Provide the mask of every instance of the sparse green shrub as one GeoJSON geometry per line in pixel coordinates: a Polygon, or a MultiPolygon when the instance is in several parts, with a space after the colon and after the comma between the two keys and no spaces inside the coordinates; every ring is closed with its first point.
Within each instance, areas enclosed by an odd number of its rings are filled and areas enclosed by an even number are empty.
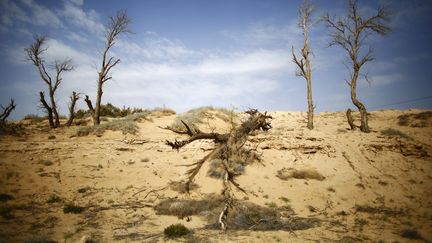
{"type": "Polygon", "coordinates": [[[402,126],[421,127],[427,127],[428,125],[428,121],[431,117],[432,119],[432,111],[424,111],[426,112],[422,112],[415,114],[406,114],[398,116],[398,125],[402,126]]]}
{"type": "Polygon", "coordinates": [[[274,202],[268,202],[270,203],[265,203],[266,206],[270,208],[277,208],[277,204],[274,202]]]}
{"type": "Polygon", "coordinates": [[[405,139],[412,140],[412,138],[406,134],[398,130],[391,128],[387,128],[389,129],[382,130],[381,133],[383,135],[391,137],[400,137],[405,139]]]}
{"type": "Polygon", "coordinates": [[[47,203],[51,204],[54,203],[61,202],[62,200],[60,197],[55,194],[52,195],[48,198],[47,203]]]}
{"type": "Polygon", "coordinates": [[[191,230],[190,230],[182,224],[173,224],[164,229],[164,235],[170,238],[174,238],[181,237],[187,235],[191,233],[191,230]]]}
{"type": "Polygon", "coordinates": [[[73,204],[66,204],[63,209],[63,211],[66,215],[68,213],[77,214],[81,213],[86,209],[83,207],[77,206],[73,204]]]}
{"type": "Polygon", "coordinates": [[[88,110],[87,110],[80,109],[76,111],[75,114],[75,119],[81,119],[89,117],[91,117],[91,112],[88,110]]]}
{"type": "Polygon", "coordinates": [[[0,193],[0,202],[8,201],[14,199],[12,195],[4,193],[0,193]]]}

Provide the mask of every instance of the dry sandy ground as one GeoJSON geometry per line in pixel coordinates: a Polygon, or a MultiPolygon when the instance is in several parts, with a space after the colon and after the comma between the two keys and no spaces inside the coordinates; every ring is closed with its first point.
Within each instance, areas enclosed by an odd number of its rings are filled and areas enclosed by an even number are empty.
{"type": "Polygon", "coordinates": [[[246,167],[245,173],[238,178],[240,185],[248,191],[247,195],[236,191],[237,198],[263,206],[277,208],[285,206],[293,209],[296,216],[317,218],[321,220],[320,225],[306,230],[290,231],[258,231],[248,230],[223,232],[203,228],[208,224],[204,217],[196,216],[180,219],[175,216],[157,215],[152,207],[165,198],[204,198],[210,193],[220,193],[222,186],[219,180],[206,177],[206,167],[197,175],[195,182],[200,186],[189,195],[180,193],[167,186],[170,182],[184,179],[184,173],[189,168],[177,166],[197,161],[207,153],[203,148],[212,148],[211,142],[197,142],[186,146],[178,152],[165,145],[165,139],[173,140],[182,136],[160,128],[173,123],[175,115],[154,117],[149,121],[139,122],[140,132],[136,135],[123,135],[119,132],[108,131],[100,137],[94,135],[75,137],[77,127],[67,127],[51,130],[40,124],[26,126],[27,136],[0,136],[0,193],[11,195],[13,199],[0,201],[0,242],[42,242],[43,238],[61,242],[80,242],[86,237],[96,242],[162,242],[169,241],[202,242],[432,242],[432,135],[431,118],[422,127],[399,126],[397,116],[404,114],[416,114],[421,110],[384,110],[371,113],[370,122],[372,132],[367,134],[347,130],[344,112],[326,112],[316,115],[314,131],[306,130],[306,113],[294,112],[271,112],[273,129],[267,132],[261,132],[249,138],[262,154],[263,164],[256,163],[246,167]],[[283,180],[276,176],[282,168],[311,171],[315,170],[323,176],[322,180],[295,178],[283,180]],[[164,237],[163,229],[174,223],[181,223],[194,230],[193,236],[172,240],[164,237]],[[64,206],[70,203],[84,207],[84,211],[79,214],[63,213],[64,206]],[[383,135],[381,131],[388,128],[394,128],[406,134],[409,138],[394,137],[383,135]],[[47,203],[54,194],[61,198],[60,202],[47,203]],[[143,140],[144,144],[127,144],[130,139],[143,140]]]}

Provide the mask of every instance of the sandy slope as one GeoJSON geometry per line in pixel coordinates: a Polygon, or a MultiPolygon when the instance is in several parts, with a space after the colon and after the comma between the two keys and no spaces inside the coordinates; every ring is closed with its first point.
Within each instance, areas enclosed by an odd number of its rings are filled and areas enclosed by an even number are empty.
{"type": "Polygon", "coordinates": [[[170,124],[176,116],[153,117],[153,122],[145,121],[139,123],[140,133],[134,136],[108,131],[102,136],[75,137],[76,127],[51,130],[35,125],[27,125],[27,136],[17,137],[5,136],[0,138],[0,192],[12,195],[15,199],[0,203],[3,216],[0,220],[0,242],[15,242],[43,237],[61,242],[75,242],[87,236],[100,242],[168,241],[163,235],[163,229],[171,224],[179,222],[194,230],[194,237],[185,240],[225,242],[298,242],[410,242],[400,234],[404,229],[416,230],[425,240],[432,241],[432,129],[430,121],[426,127],[397,126],[398,116],[404,114],[419,113],[419,110],[402,111],[385,110],[372,112],[370,119],[371,133],[365,134],[358,131],[347,131],[344,112],[329,112],[316,115],[314,131],[306,129],[305,113],[295,112],[271,112],[273,129],[266,133],[262,132],[250,138],[262,153],[264,165],[258,163],[248,166],[238,181],[249,194],[236,193],[237,197],[261,205],[285,206],[289,204],[298,216],[321,218],[321,226],[301,231],[229,231],[224,234],[218,231],[202,229],[207,223],[203,217],[193,216],[190,221],[172,216],[156,215],[152,207],[164,198],[172,197],[200,199],[211,193],[220,193],[221,182],[206,176],[206,167],[197,177],[195,182],[201,186],[190,195],[180,194],[166,186],[169,182],[181,180],[187,168],[176,166],[196,161],[206,154],[201,148],[211,148],[213,144],[205,142],[192,143],[178,152],[163,144],[166,139],[173,140],[181,136],[159,128],[170,124]],[[275,175],[283,168],[294,168],[298,170],[315,170],[324,176],[324,180],[289,179],[283,181],[275,175]],[[67,202],[87,208],[82,214],[65,214],[62,209],[67,202]],[[383,136],[380,131],[393,127],[413,139],[383,136]],[[64,201],[48,204],[47,200],[54,194],[60,196],[64,201]],[[126,144],[132,138],[144,140],[144,144],[126,144]],[[86,188],[82,194],[76,190],[86,188]],[[47,139],[53,134],[56,139],[47,139]]]}

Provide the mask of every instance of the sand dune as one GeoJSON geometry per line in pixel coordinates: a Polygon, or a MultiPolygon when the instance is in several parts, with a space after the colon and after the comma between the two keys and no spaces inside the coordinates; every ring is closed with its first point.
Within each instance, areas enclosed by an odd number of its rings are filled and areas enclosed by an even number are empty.
{"type": "MultiPolygon", "coordinates": [[[[174,183],[182,180],[188,167],[180,166],[200,160],[214,144],[199,140],[177,151],[166,145],[165,140],[179,139],[183,136],[161,128],[171,124],[176,116],[151,115],[151,120],[138,121],[139,133],[135,135],[125,135],[117,131],[107,131],[102,135],[76,136],[77,127],[63,127],[50,131],[45,123],[25,124],[26,136],[0,136],[0,213],[0,242],[43,242],[35,240],[49,239],[60,242],[77,242],[89,239],[99,242],[162,242],[166,241],[251,242],[432,242],[432,116],[416,117],[422,110],[383,110],[370,113],[371,133],[366,134],[359,131],[349,131],[344,112],[324,112],[316,115],[314,131],[306,129],[306,114],[299,112],[271,112],[273,128],[267,132],[260,132],[249,138],[249,143],[255,145],[262,156],[262,163],[255,163],[246,167],[243,175],[238,177],[238,182],[248,193],[235,192],[239,205],[246,204],[261,206],[278,212],[278,216],[287,220],[298,218],[317,220],[306,229],[257,230],[261,221],[249,230],[229,230],[225,233],[210,227],[212,212],[199,209],[197,214],[179,218],[156,208],[168,199],[173,203],[182,200],[206,200],[216,202],[222,186],[221,180],[207,176],[208,163],[194,180],[197,186],[190,194],[181,193],[181,185],[174,183]],[[192,235],[178,239],[167,239],[163,233],[165,227],[179,222],[194,231],[192,235]],[[67,205],[81,206],[83,211],[77,214],[64,212],[67,205]]],[[[199,126],[204,130],[228,131],[229,126],[217,118],[199,126]]]]}

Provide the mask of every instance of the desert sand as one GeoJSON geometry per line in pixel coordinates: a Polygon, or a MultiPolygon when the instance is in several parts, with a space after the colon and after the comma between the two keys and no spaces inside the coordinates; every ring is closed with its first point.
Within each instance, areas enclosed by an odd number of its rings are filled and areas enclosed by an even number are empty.
{"type": "MultiPolygon", "coordinates": [[[[27,132],[23,136],[0,136],[0,192],[3,196],[0,202],[0,242],[203,242],[432,242],[432,118],[428,117],[419,125],[414,117],[405,126],[398,125],[401,115],[417,114],[426,110],[379,110],[370,113],[371,134],[348,130],[344,112],[323,112],[315,115],[315,130],[306,129],[306,112],[270,112],[273,128],[266,132],[259,132],[248,139],[262,155],[261,162],[248,165],[237,181],[248,193],[234,191],[239,205],[246,202],[284,212],[280,217],[314,218],[318,222],[305,230],[256,230],[255,226],[247,230],[230,229],[226,232],[211,228],[204,213],[182,217],[162,214],[155,209],[163,200],[200,200],[221,194],[222,180],[207,177],[207,163],[194,180],[197,185],[190,193],[181,193],[173,184],[184,179],[188,167],[178,165],[190,164],[204,157],[213,146],[211,141],[196,141],[177,151],[165,144],[166,140],[183,139],[188,137],[162,128],[173,123],[176,115],[153,114],[150,120],[138,121],[139,131],[137,135],[125,135],[118,131],[107,131],[102,135],[76,136],[77,126],[49,130],[47,122],[35,123],[20,121],[27,132]],[[193,234],[182,238],[170,239],[163,234],[165,228],[178,222],[193,230],[193,234]],[[65,206],[70,204],[80,206],[84,210],[78,214],[64,212],[65,206]],[[396,135],[383,132],[391,127],[401,133],[396,135]]],[[[216,119],[200,126],[202,130],[227,132],[230,126],[216,119]]]]}

